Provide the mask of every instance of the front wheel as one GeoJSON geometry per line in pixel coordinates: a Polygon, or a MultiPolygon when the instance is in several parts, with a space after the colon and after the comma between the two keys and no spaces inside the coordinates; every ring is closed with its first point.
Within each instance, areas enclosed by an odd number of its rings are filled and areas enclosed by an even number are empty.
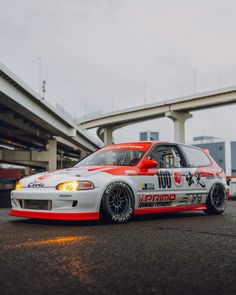
{"type": "Polygon", "coordinates": [[[106,189],[103,195],[101,202],[101,217],[107,221],[115,223],[122,223],[126,222],[132,217],[134,209],[134,204],[133,195],[131,190],[128,185],[122,182],[114,182],[116,183],[111,183],[106,189]]]}
{"type": "Polygon", "coordinates": [[[204,211],[208,214],[221,214],[225,211],[226,205],[226,192],[224,188],[220,185],[218,184],[214,184],[211,189],[209,193],[209,194],[206,205],[207,206],[207,210],[204,211]]]}

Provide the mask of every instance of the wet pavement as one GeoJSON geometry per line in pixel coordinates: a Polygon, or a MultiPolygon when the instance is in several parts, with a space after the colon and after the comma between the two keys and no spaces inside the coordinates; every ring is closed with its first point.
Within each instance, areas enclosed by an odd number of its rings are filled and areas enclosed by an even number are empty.
{"type": "Polygon", "coordinates": [[[225,213],[219,216],[208,216],[201,212],[151,215],[135,218],[129,223],[121,225],[104,224],[99,222],[77,222],[45,221],[17,218],[8,216],[8,209],[0,209],[0,294],[20,294],[24,295],[31,294],[163,294],[236,294],[236,201],[230,201],[225,213]]]}

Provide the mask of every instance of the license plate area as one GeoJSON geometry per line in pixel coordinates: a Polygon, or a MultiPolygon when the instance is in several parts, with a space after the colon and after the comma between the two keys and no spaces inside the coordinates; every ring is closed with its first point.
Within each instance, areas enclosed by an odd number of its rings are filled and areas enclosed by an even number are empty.
{"type": "Polygon", "coordinates": [[[43,210],[50,211],[52,208],[52,201],[48,200],[22,200],[22,208],[24,209],[39,210],[43,210]]]}

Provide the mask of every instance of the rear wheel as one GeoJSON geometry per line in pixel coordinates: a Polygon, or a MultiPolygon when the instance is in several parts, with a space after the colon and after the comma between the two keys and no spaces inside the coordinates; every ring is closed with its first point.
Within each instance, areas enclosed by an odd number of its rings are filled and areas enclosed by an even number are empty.
{"type": "Polygon", "coordinates": [[[122,182],[116,182],[111,184],[106,188],[106,189],[102,198],[101,205],[101,216],[104,220],[115,223],[123,223],[128,221],[131,217],[133,215],[134,207],[133,195],[131,190],[128,185],[122,182]]]}
{"type": "Polygon", "coordinates": [[[220,214],[224,212],[225,211],[226,203],[226,192],[224,188],[222,186],[218,184],[214,184],[211,189],[209,193],[209,194],[206,205],[207,205],[207,210],[204,211],[208,214],[220,214]]]}

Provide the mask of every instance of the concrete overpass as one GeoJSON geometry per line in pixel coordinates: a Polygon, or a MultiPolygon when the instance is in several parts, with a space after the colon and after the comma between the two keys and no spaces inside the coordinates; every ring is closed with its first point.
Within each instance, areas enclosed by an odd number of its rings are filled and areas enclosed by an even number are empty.
{"type": "Polygon", "coordinates": [[[108,145],[112,143],[112,132],[116,129],[132,124],[153,119],[167,117],[173,121],[174,125],[174,140],[178,142],[185,142],[185,121],[190,118],[193,118],[191,112],[217,107],[223,106],[236,103],[236,87],[231,87],[203,93],[202,93],[173,100],[169,100],[161,102],[145,105],[116,112],[102,115],[87,119],[79,122],[79,125],[85,129],[98,128],[97,133],[99,137],[103,140],[105,145],[108,145]]]}
{"type": "Polygon", "coordinates": [[[0,162],[12,163],[46,168],[51,169],[55,169],[57,165],[57,157],[59,152],[70,157],[79,157],[79,151],[92,152],[101,147],[100,142],[92,137],[87,131],[81,128],[68,116],[61,114],[46,101],[44,100],[33,90],[1,63],[0,64],[0,158],[0,162]]]}

